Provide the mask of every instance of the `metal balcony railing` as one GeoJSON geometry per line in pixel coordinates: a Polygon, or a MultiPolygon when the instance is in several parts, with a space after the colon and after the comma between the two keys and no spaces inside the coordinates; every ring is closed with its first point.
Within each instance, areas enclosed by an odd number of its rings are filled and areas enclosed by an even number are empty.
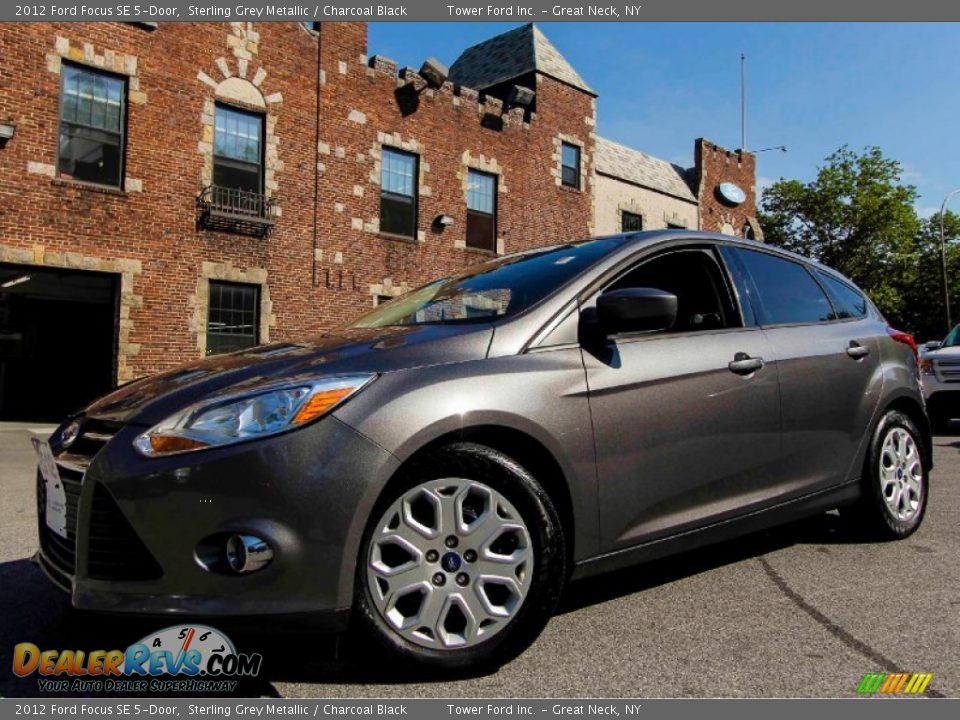
{"type": "Polygon", "coordinates": [[[197,198],[197,223],[200,228],[230,232],[263,237],[267,235],[276,221],[276,200],[263,194],[240,189],[215,186],[206,186],[197,198]]]}

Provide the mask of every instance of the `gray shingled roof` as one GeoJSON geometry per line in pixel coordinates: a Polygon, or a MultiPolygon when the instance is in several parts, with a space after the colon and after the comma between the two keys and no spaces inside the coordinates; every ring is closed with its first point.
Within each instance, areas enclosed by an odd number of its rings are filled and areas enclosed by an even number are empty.
{"type": "Polygon", "coordinates": [[[449,79],[456,84],[480,90],[533,71],[537,71],[592,94],[596,94],[548,39],[538,27],[531,23],[486,40],[465,50],[450,67],[449,79]]]}
{"type": "Polygon", "coordinates": [[[666,193],[694,203],[698,202],[686,180],[686,172],[682,167],[606,139],[597,137],[594,159],[596,172],[666,193]]]}

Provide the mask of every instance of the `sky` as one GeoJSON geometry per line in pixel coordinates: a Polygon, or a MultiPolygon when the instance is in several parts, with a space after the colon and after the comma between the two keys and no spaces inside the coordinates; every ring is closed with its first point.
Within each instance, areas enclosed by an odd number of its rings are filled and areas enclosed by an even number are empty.
{"type": "MultiPolygon", "coordinates": [[[[703,136],[731,149],[740,147],[740,53],[747,56],[747,148],[753,150],[785,144],[787,151],[759,152],[757,175],[761,189],[780,177],[811,180],[828,155],[845,144],[858,151],[875,144],[904,167],[902,181],[916,186],[921,196],[915,205],[923,217],[938,210],[946,194],[960,185],[960,24],[728,23],[541,23],[540,28],[598,95],[598,134],[688,167],[693,164],[693,139],[703,136]]],[[[516,23],[371,23],[368,50],[416,68],[430,55],[450,65],[463,49],[512,28],[516,23]]]]}

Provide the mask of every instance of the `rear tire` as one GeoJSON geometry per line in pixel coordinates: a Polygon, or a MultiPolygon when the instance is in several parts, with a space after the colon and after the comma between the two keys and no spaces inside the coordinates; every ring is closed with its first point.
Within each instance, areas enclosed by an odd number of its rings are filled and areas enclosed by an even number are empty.
{"type": "Polygon", "coordinates": [[[560,519],[548,495],[527,470],[500,452],[479,444],[462,442],[435,449],[406,466],[375,507],[362,540],[355,581],[356,619],[358,629],[394,658],[442,672],[491,670],[518,655],[540,634],[555,609],[566,578],[566,553],[560,519]]]}
{"type": "Polygon", "coordinates": [[[869,537],[881,540],[896,540],[908,537],[920,526],[926,510],[929,489],[928,472],[924,459],[928,455],[922,435],[909,417],[899,411],[889,411],[880,420],[873,434],[864,467],[862,481],[862,497],[856,504],[842,509],[842,516],[869,537]]]}

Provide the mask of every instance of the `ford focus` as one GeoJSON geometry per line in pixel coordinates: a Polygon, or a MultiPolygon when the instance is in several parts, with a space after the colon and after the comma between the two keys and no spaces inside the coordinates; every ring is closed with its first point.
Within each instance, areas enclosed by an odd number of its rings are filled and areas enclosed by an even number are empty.
{"type": "Polygon", "coordinates": [[[567,582],[836,508],[859,530],[885,540],[906,537],[920,525],[927,503],[932,446],[912,337],[890,327],[869,299],[845,277],[814,262],[758,243],[705,233],[659,231],[600,238],[495,258],[401,296],[340,327],[308,341],[278,343],[202,360],[124,386],[65,421],[49,440],[38,441],[39,564],[79,609],[213,619],[225,616],[308,616],[334,630],[352,625],[393,655],[425,665],[461,668],[500,664],[521,651],[544,629],[567,582]]]}

